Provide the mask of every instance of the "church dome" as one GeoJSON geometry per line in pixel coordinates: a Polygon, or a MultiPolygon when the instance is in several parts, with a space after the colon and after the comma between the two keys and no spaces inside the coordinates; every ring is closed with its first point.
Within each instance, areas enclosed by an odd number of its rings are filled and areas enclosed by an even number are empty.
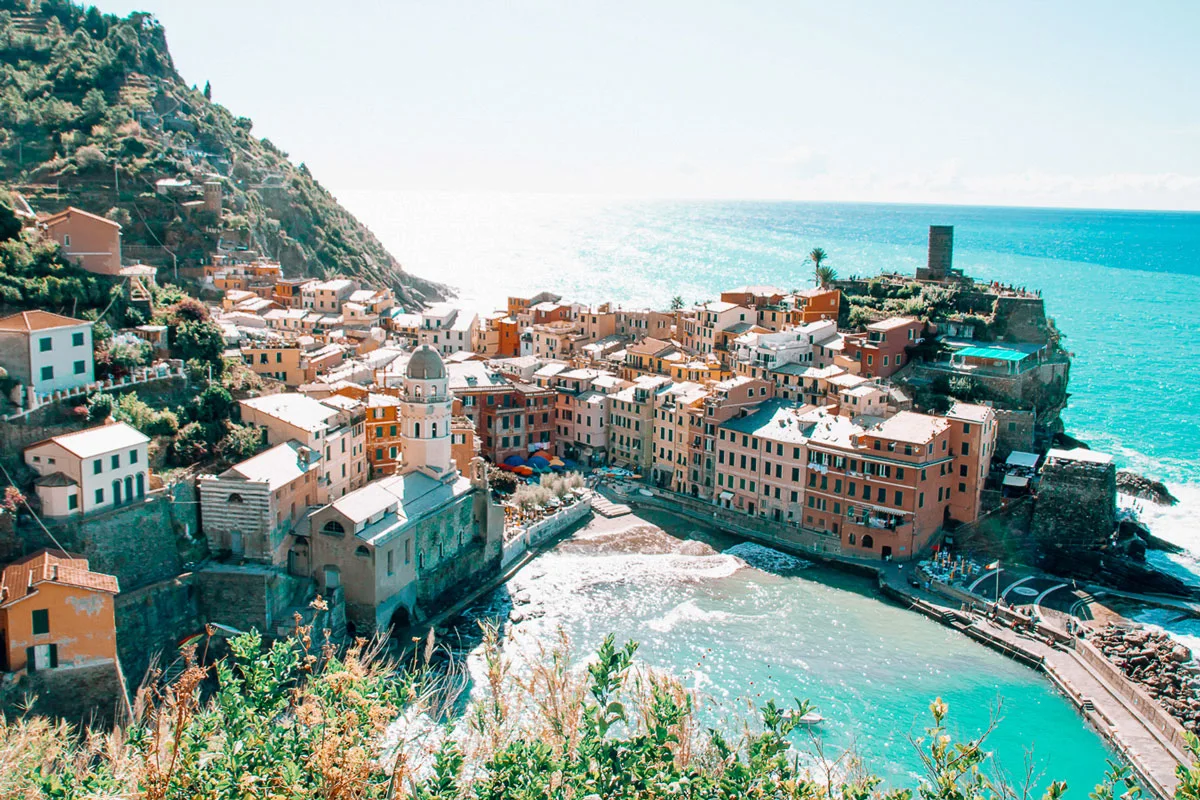
{"type": "Polygon", "coordinates": [[[405,376],[410,379],[422,380],[445,379],[446,373],[444,363],[437,351],[428,345],[421,345],[413,353],[406,367],[405,376]]]}

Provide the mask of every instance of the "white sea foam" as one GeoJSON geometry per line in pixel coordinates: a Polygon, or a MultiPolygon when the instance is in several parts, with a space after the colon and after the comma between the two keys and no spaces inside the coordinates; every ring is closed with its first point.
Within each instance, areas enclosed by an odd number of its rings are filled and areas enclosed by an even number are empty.
{"type": "Polygon", "coordinates": [[[1191,584],[1200,586],[1200,484],[1168,484],[1168,488],[1179,501],[1175,506],[1161,506],[1148,501],[1125,495],[1118,495],[1118,503],[1123,509],[1136,506],[1139,518],[1155,536],[1186,548],[1186,553],[1170,554],[1159,551],[1150,551],[1147,556],[1152,565],[1191,584]]]}
{"type": "Polygon", "coordinates": [[[651,629],[663,633],[668,632],[675,628],[679,623],[694,622],[718,622],[730,619],[730,614],[726,612],[702,609],[694,600],[688,600],[674,607],[662,617],[653,620],[649,620],[644,624],[651,629]]]}
{"type": "Polygon", "coordinates": [[[803,569],[811,566],[811,562],[796,557],[753,542],[742,542],[724,551],[725,555],[737,557],[747,565],[765,572],[774,572],[803,569]]]}

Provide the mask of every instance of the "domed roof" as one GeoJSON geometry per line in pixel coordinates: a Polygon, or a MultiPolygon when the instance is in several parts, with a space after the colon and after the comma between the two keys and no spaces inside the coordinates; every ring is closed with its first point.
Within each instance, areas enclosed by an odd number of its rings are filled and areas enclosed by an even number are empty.
{"type": "Polygon", "coordinates": [[[444,363],[437,351],[428,345],[421,345],[413,353],[406,367],[406,377],[410,379],[424,380],[443,379],[447,376],[444,363]]]}

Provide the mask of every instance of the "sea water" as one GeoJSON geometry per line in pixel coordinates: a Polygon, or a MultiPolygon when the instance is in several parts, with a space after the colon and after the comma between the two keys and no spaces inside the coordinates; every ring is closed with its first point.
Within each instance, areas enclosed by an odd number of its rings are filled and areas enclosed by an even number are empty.
{"type": "MultiPolygon", "coordinates": [[[[639,660],[674,675],[702,698],[701,723],[736,732],[752,707],[773,699],[791,707],[794,699],[809,700],[827,721],[811,732],[820,737],[824,757],[831,761],[849,747],[892,786],[913,786],[923,772],[913,741],[931,724],[929,703],[939,696],[950,705],[949,733],[961,738],[978,736],[994,719],[999,723],[985,745],[1009,777],[1023,777],[1027,754],[1037,764],[1041,788],[1051,779],[1067,780],[1073,796],[1082,798],[1102,776],[1109,751],[1064,698],[1042,676],[922,616],[882,600],[868,580],[813,565],[774,550],[717,535],[665,515],[650,514],[654,524],[616,532],[583,531],[533,561],[468,616],[504,618],[517,598],[523,622],[507,625],[505,650],[519,671],[524,658],[566,631],[576,666],[582,664],[607,634],[639,642],[639,660]]],[[[808,730],[796,734],[796,743],[815,767],[808,730]]],[[[470,661],[477,686],[485,684],[482,658],[477,652],[470,661]]]]}

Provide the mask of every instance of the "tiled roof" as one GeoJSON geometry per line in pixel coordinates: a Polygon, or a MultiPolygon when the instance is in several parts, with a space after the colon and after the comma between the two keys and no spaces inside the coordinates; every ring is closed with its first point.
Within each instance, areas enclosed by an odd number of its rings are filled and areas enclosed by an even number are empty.
{"type": "Polygon", "coordinates": [[[119,590],[117,578],[110,575],[90,571],[87,560],[79,557],[42,550],[11,564],[0,573],[0,607],[11,605],[36,591],[39,584],[49,582],[95,591],[117,594],[119,590]]]}
{"type": "Polygon", "coordinates": [[[11,331],[28,332],[83,325],[91,325],[89,321],[77,319],[41,310],[30,310],[0,318],[0,331],[11,331]]]}
{"type": "Polygon", "coordinates": [[[26,450],[53,442],[78,458],[87,458],[141,445],[150,442],[150,438],[124,422],[113,422],[72,433],[56,436],[29,446],[26,450]]]}

